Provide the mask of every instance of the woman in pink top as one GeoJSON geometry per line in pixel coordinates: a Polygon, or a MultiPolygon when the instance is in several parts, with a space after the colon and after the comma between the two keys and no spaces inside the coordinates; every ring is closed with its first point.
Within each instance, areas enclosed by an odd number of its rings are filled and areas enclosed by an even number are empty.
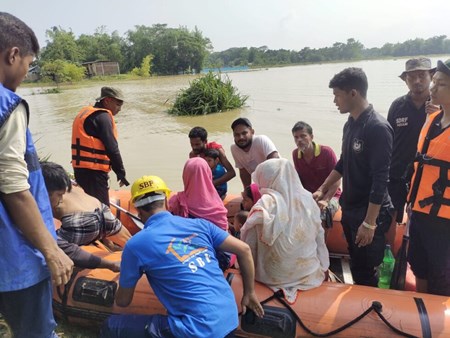
{"type": "Polygon", "coordinates": [[[185,165],[183,171],[183,175],[184,191],[179,192],[169,200],[169,211],[173,214],[183,217],[200,218],[206,219],[226,231],[228,230],[227,210],[224,206],[223,202],[217,193],[213,183],[211,170],[204,158],[196,157],[188,160],[185,165]]]}

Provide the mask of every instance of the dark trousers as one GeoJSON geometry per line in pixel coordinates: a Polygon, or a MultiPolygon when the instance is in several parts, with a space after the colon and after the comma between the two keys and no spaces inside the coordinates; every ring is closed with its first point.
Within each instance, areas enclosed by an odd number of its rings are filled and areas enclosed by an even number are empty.
{"type": "Polygon", "coordinates": [[[93,170],[82,168],[74,168],[74,173],[76,182],[80,185],[87,194],[96,198],[101,202],[108,206],[109,206],[109,185],[108,183],[109,177],[108,173],[101,171],[97,170],[93,170]]]}
{"type": "Polygon", "coordinates": [[[164,315],[112,315],[105,321],[101,331],[100,338],[118,338],[122,337],[125,338],[129,337],[138,338],[176,338],[172,335],[168,321],[168,317],[164,315]]]}
{"type": "Polygon", "coordinates": [[[386,243],[384,234],[388,231],[392,221],[391,209],[387,207],[382,207],[376,221],[377,225],[374,235],[373,240],[371,244],[363,247],[359,247],[355,244],[357,231],[366,216],[367,207],[354,209],[342,210],[342,218],[341,222],[348,245],[349,252],[351,260],[351,271],[355,283],[360,285],[377,286],[378,282],[378,278],[376,269],[382,262],[384,254],[384,250],[386,243]]]}
{"type": "Polygon", "coordinates": [[[50,277],[33,286],[21,290],[6,292],[0,292],[0,311],[10,328],[15,338],[52,338],[57,337],[54,332],[56,325],[53,315],[52,306],[52,289],[50,277]]]}
{"type": "MultiPolygon", "coordinates": [[[[100,337],[103,338],[127,338],[131,337],[136,338],[175,338],[170,329],[168,321],[168,316],[164,315],[160,315],[113,315],[106,319],[101,330],[100,337]]],[[[234,330],[223,338],[235,338],[234,330]]]]}
{"type": "Polygon", "coordinates": [[[450,220],[438,217],[434,217],[420,212],[412,211],[410,227],[410,239],[408,255],[408,261],[410,262],[411,268],[417,278],[424,279],[428,281],[428,293],[450,297],[450,220]]]}
{"type": "Polygon", "coordinates": [[[406,183],[404,179],[400,179],[390,178],[390,181],[388,185],[388,191],[395,209],[397,213],[396,216],[396,222],[400,224],[403,220],[404,212],[407,196],[407,187],[406,183]]]}

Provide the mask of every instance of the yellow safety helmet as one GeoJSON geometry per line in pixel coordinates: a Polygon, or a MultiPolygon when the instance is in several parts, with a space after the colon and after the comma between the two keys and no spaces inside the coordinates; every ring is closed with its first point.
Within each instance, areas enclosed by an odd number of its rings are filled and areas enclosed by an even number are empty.
{"type": "Polygon", "coordinates": [[[134,182],[131,188],[131,202],[136,204],[136,201],[143,197],[145,195],[152,192],[156,193],[165,194],[165,197],[169,198],[170,190],[165,183],[160,177],[156,176],[143,176],[134,182]]]}

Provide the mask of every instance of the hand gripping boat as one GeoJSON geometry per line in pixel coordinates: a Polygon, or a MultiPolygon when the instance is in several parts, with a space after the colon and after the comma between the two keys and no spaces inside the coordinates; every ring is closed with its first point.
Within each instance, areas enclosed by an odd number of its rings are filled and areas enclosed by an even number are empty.
{"type": "MultiPolygon", "coordinates": [[[[278,337],[282,338],[318,336],[323,337],[450,337],[450,298],[446,297],[405,291],[387,290],[370,287],[329,282],[325,282],[319,287],[311,290],[299,292],[296,301],[292,304],[287,303],[281,294],[275,293],[263,284],[255,282],[256,292],[265,309],[265,316],[261,319],[256,317],[250,312],[240,318],[240,325],[236,333],[236,337],[278,337]]],[[[55,288],[53,299],[54,312],[57,316],[65,318],[70,322],[86,325],[99,325],[108,315],[123,313],[146,314],[165,314],[166,310],[157,299],[147,281],[145,276],[138,282],[132,303],[126,308],[119,307],[113,302],[118,285],[119,274],[106,269],[76,269],[70,281],[65,287],[55,288]]],[[[243,289],[241,276],[238,270],[230,269],[223,273],[234,292],[239,311],[243,289]]],[[[121,252],[109,252],[102,246],[91,245],[82,248],[110,260],[120,260],[121,252]]],[[[113,194],[110,201],[120,202],[120,206],[133,212],[128,203],[129,193],[118,196],[113,194]]],[[[240,209],[234,203],[228,203],[230,214],[240,209]]],[[[129,227],[136,226],[130,219],[129,227]]]]}

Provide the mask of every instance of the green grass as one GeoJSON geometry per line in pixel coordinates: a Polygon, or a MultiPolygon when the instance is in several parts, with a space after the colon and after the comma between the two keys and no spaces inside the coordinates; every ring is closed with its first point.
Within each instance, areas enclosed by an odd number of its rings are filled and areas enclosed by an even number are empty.
{"type": "Polygon", "coordinates": [[[56,333],[62,338],[94,338],[98,337],[99,333],[99,327],[85,327],[70,323],[68,323],[61,319],[57,319],[58,327],[57,325],[56,333]]]}
{"type": "MultiPolygon", "coordinates": [[[[56,332],[60,338],[94,338],[98,337],[99,329],[98,327],[92,327],[90,328],[68,323],[61,319],[57,319],[58,327],[57,325],[56,332]]],[[[3,319],[0,319],[0,338],[13,338],[7,325],[3,319]]]]}

